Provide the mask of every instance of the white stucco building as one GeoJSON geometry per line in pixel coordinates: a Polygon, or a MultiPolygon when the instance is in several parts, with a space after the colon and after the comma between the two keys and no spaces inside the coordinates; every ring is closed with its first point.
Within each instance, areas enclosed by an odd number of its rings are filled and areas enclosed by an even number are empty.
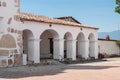
{"type": "MultiPolygon", "coordinates": [[[[72,20],[64,20],[46,17],[44,16],[36,15],[25,13],[21,13],[20,10],[20,0],[0,0],[0,57],[1,65],[4,65],[6,58],[8,55],[9,54],[14,53],[14,61],[13,59],[14,64],[21,64],[24,58],[23,54],[26,54],[27,56],[27,62],[30,61],[34,62],[35,63],[40,63],[41,59],[48,58],[60,60],[67,58],[69,58],[73,60],[75,60],[78,58],[82,58],[80,57],[87,59],[92,58],[90,57],[97,59],[98,57],[98,28],[87,26],[83,24],[77,22],[71,19],[72,20]]],[[[9,59],[8,61],[8,65],[10,63],[9,59]]]]}

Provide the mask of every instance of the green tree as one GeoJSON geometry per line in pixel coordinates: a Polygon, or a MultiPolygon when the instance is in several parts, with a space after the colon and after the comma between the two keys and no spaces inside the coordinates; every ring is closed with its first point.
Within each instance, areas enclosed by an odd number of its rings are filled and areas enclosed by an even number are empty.
{"type": "Polygon", "coordinates": [[[116,43],[119,47],[119,56],[120,54],[120,40],[117,40],[116,43]]]}
{"type": "Polygon", "coordinates": [[[116,0],[116,4],[115,11],[116,12],[120,14],[120,0],[116,0]]]}

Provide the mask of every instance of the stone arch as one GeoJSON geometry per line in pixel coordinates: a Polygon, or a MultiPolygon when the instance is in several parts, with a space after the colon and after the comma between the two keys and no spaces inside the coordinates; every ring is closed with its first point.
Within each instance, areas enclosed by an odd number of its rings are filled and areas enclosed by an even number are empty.
{"type": "Polygon", "coordinates": [[[13,36],[9,34],[5,34],[7,35],[3,35],[0,41],[0,48],[16,48],[16,42],[13,36]]]}
{"type": "Polygon", "coordinates": [[[43,31],[41,35],[40,36],[41,41],[40,42],[40,58],[44,58],[42,59],[47,58],[54,58],[54,56],[56,52],[57,51],[59,50],[54,50],[59,47],[59,43],[56,44],[54,41],[58,39],[59,39],[59,35],[57,31],[50,29],[46,29],[48,30],[43,31]]]}
{"type": "Polygon", "coordinates": [[[29,39],[32,38],[34,38],[33,32],[31,30],[27,29],[23,30],[23,33],[28,34],[29,39]]]}
{"type": "Polygon", "coordinates": [[[94,57],[95,59],[95,35],[92,33],[90,33],[88,37],[89,43],[89,57],[92,58],[94,57]]]}
{"type": "Polygon", "coordinates": [[[58,39],[60,37],[58,32],[55,30],[51,29],[48,29],[44,30],[40,35],[40,39],[41,37],[45,32],[49,31],[52,35],[54,38],[54,39],[58,39]]]}
{"type": "Polygon", "coordinates": [[[76,49],[77,54],[77,58],[83,58],[85,54],[85,46],[86,48],[85,43],[85,37],[84,33],[80,32],[77,37],[77,48],[76,46],[77,51],[76,49]]]}
{"type": "Polygon", "coordinates": [[[73,39],[73,35],[69,32],[67,32],[64,34],[64,38],[66,38],[68,40],[72,40],[73,39]]]}
{"type": "Polygon", "coordinates": [[[80,32],[77,37],[77,40],[80,41],[84,41],[85,40],[85,36],[84,33],[80,32]]]}
{"type": "Polygon", "coordinates": [[[32,31],[30,30],[26,29],[24,30],[23,31],[23,53],[26,54],[27,54],[27,61],[29,62],[34,61],[34,36],[32,31]]]}
{"type": "Polygon", "coordinates": [[[70,32],[66,32],[64,36],[64,41],[65,39],[64,44],[64,58],[72,58],[72,43],[73,37],[71,33],[70,32]]]}
{"type": "Polygon", "coordinates": [[[91,41],[95,41],[95,35],[92,33],[90,33],[88,37],[89,40],[91,41]]]}

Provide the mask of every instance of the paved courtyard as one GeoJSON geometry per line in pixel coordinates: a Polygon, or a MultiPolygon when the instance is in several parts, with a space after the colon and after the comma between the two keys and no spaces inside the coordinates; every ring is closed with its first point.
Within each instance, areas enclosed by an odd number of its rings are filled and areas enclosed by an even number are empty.
{"type": "Polygon", "coordinates": [[[97,62],[81,64],[73,64],[67,65],[63,64],[55,65],[46,65],[42,66],[44,65],[36,66],[25,66],[9,68],[0,68],[0,80],[120,80],[120,58],[108,58],[110,59],[106,59],[109,61],[97,62]]]}

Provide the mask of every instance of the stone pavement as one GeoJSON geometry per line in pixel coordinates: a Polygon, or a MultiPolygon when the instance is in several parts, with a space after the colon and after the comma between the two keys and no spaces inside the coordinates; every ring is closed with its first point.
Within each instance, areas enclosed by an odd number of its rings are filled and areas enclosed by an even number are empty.
{"type": "Polygon", "coordinates": [[[120,80],[120,58],[108,58],[107,60],[109,61],[97,62],[90,63],[80,64],[82,63],[78,64],[73,64],[67,65],[63,64],[57,65],[46,65],[42,66],[44,65],[30,66],[25,66],[9,68],[0,68],[0,80],[120,80]]]}

